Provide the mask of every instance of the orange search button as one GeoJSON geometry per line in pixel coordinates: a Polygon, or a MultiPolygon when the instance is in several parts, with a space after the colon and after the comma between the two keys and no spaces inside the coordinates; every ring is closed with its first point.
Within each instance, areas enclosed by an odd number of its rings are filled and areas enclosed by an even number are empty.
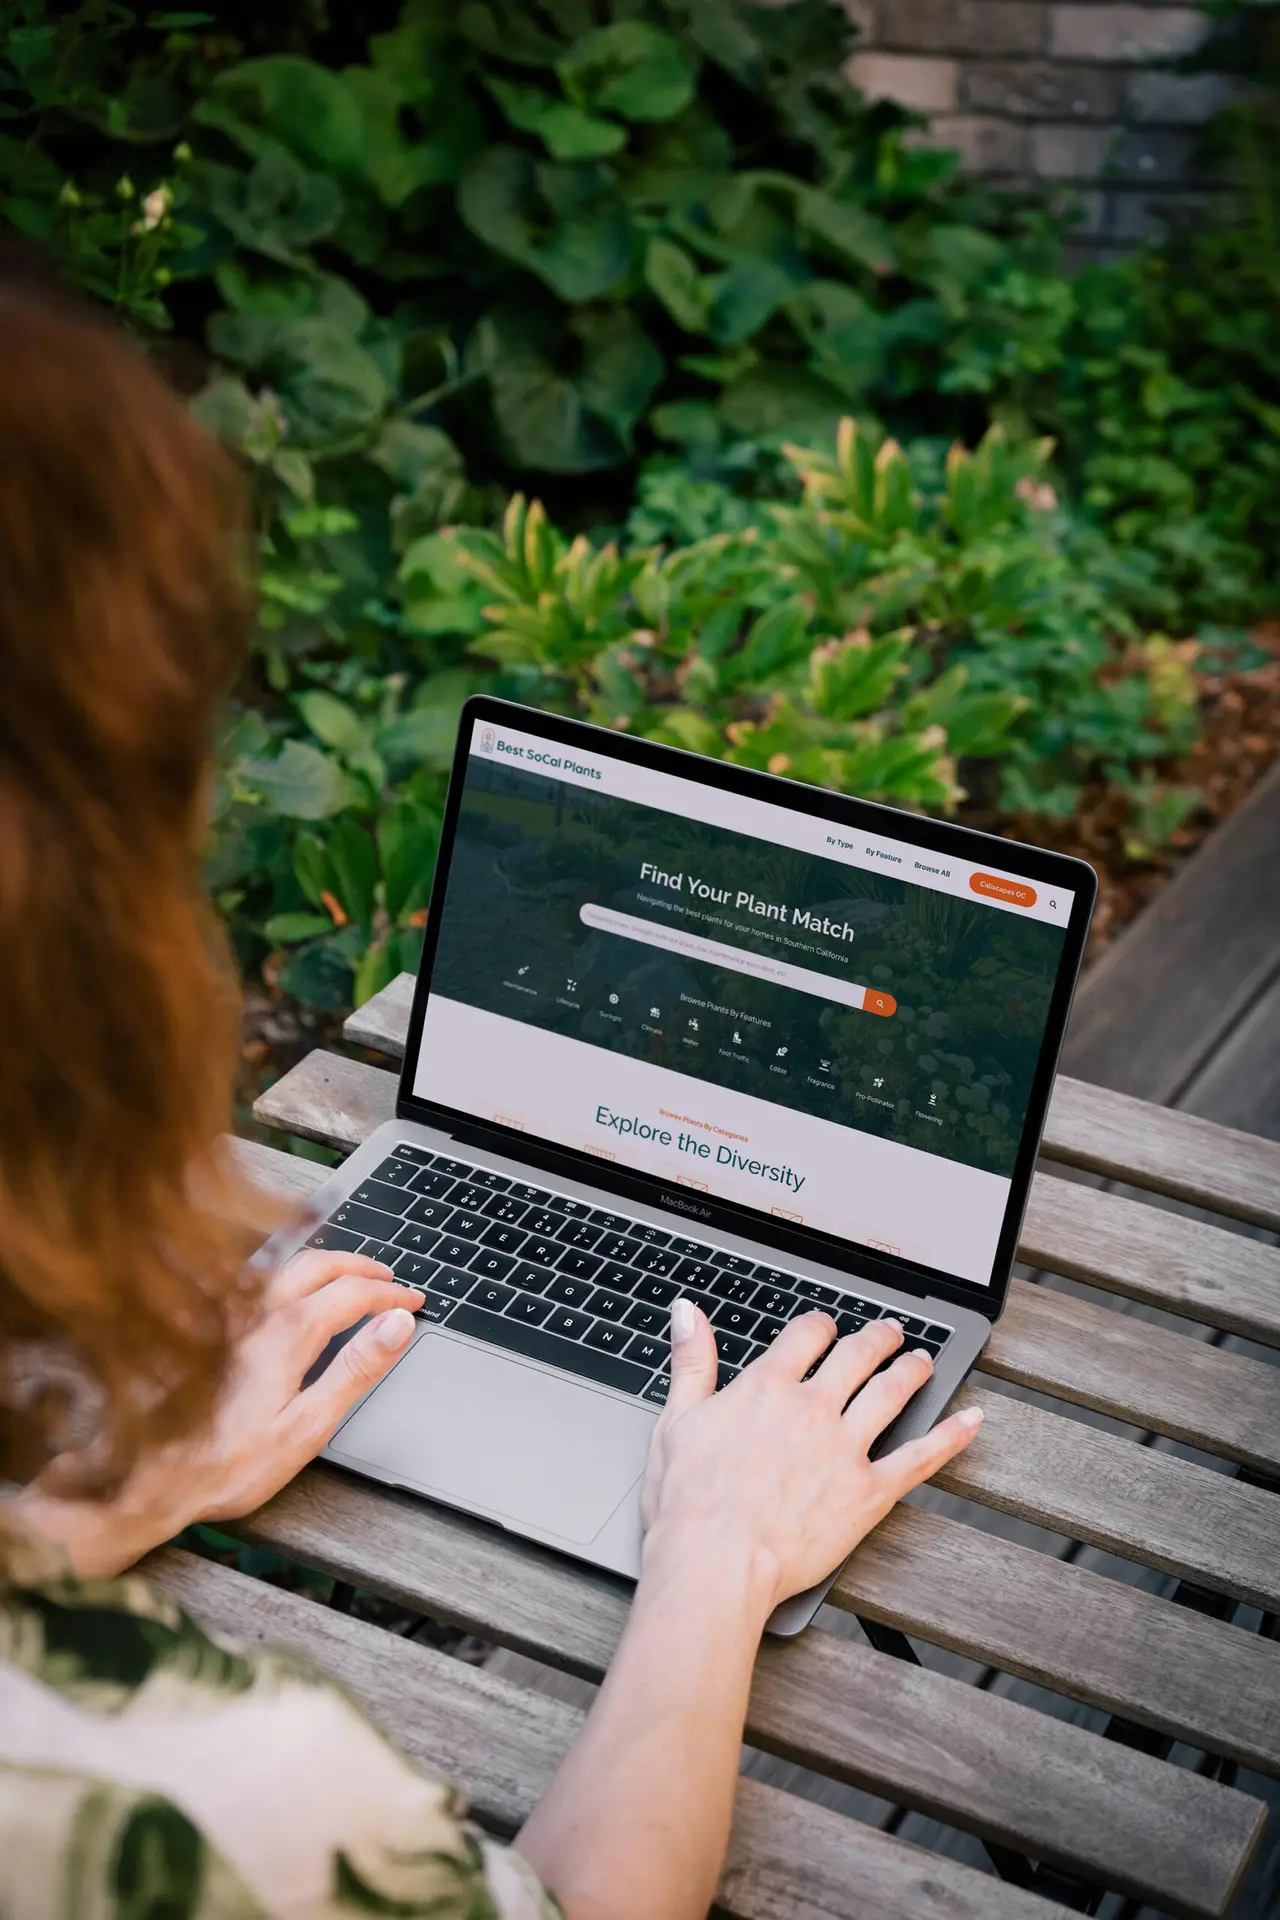
{"type": "Polygon", "coordinates": [[[1027,883],[976,871],[970,878],[970,888],[977,893],[1002,900],[1025,909],[1035,905],[1037,897],[1035,889],[1027,883]]]}
{"type": "Polygon", "coordinates": [[[888,993],[868,988],[864,990],[863,1010],[882,1016],[891,1016],[896,1011],[897,1005],[895,997],[888,993]]]}

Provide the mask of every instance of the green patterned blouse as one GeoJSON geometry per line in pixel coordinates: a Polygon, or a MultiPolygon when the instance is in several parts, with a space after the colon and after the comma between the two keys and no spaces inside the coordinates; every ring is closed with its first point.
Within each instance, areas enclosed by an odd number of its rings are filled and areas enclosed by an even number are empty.
{"type": "Polygon", "coordinates": [[[467,1825],[459,1793],[414,1769],[335,1684],[284,1652],[245,1651],[208,1633],[141,1577],[77,1583],[42,1544],[8,1529],[0,1515],[0,1915],[6,1920],[334,1920],[374,1915],[437,1920],[555,1920],[561,1911],[520,1858],[467,1825]]]}

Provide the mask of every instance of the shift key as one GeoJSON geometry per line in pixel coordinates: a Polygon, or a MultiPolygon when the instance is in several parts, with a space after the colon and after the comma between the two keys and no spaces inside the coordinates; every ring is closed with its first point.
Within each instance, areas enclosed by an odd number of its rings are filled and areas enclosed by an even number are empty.
{"type": "Polygon", "coordinates": [[[487,1312],[465,1301],[456,1308],[448,1323],[450,1332],[458,1332],[631,1394],[639,1394],[651,1377],[651,1369],[630,1363],[624,1358],[548,1334],[542,1328],[487,1312]]]}
{"type": "Polygon", "coordinates": [[[331,1217],[332,1224],[359,1232],[368,1237],[383,1241],[391,1241],[404,1225],[403,1218],[348,1200],[331,1217]]]}

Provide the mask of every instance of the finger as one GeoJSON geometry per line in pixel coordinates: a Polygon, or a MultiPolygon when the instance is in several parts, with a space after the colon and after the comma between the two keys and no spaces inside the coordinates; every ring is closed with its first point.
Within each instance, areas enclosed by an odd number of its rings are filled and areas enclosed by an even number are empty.
{"type": "Polygon", "coordinates": [[[853,1334],[839,1339],[826,1355],[813,1377],[813,1385],[830,1396],[839,1410],[843,1410],[852,1397],[869,1380],[879,1366],[897,1350],[903,1339],[901,1324],[895,1320],[883,1320],[870,1323],[853,1334]]]}
{"type": "Polygon", "coordinates": [[[324,1444],[358,1399],[382,1379],[408,1347],[415,1329],[414,1315],[403,1306],[397,1306],[369,1321],[344,1345],[317,1380],[297,1396],[294,1406],[299,1435],[312,1453],[324,1444]]]}
{"type": "Polygon", "coordinates": [[[373,1276],[345,1275],[303,1299],[294,1302],[279,1315],[289,1347],[305,1368],[323,1349],[329,1340],[365,1317],[398,1308],[414,1312],[422,1303],[423,1295],[420,1289],[410,1289],[376,1272],[373,1276]]]}
{"type": "Polygon", "coordinates": [[[834,1321],[829,1314],[815,1310],[792,1320],[777,1337],[767,1352],[759,1357],[752,1368],[783,1373],[799,1381],[833,1344],[837,1333],[834,1321]]]}
{"type": "Polygon", "coordinates": [[[927,1434],[900,1447],[873,1464],[873,1472],[885,1481],[896,1499],[928,1479],[969,1444],[980,1429],[983,1417],[982,1408],[971,1406],[951,1415],[927,1434]]]}
{"type": "Polygon", "coordinates": [[[682,1295],[671,1303],[671,1383],[665,1410],[667,1423],[699,1401],[714,1393],[717,1375],[717,1358],[714,1335],[707,1317],[696,1304],[682,1295]]]}
{"type": "Polygon", "coordinates": [[[303,1248],[273,1274],[268,1290],[269,1303],[273,1306],[304,1298],[344,1275],[366,1275],[386,1278],[392,1270],[387,1266],[356,1253],[303,1248]]]}
{"type": "Polygon", "coordinates": [[[856,1394],[843,1417],[861,1447],[869,1449],[877,1437],[902,1411],[913,1396],[930,1379],[933,1368],[932,1356],[924,1349],[917,1348],[899,1354],[885,1371],[877,1374],[856,1394]]]}

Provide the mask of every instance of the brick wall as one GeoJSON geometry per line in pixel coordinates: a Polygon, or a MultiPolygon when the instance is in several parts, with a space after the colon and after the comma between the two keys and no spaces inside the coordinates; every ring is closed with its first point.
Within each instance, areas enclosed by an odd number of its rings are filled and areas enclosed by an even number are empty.
{"type": "Polygon", "coordinates": [[[1170,217],[1192,217],[1206,203],[1205,182],[1196,178],[1196,130],[1230,98],[1229,83],[1216,74],[1175,72],[1170,65],[1199,48],[1208,27],[1197,7],[1107,0],[850,0],[861,37],[849,68],[853,80],[872,98],[887,97],[931,115],[931,128],[921,138],[959,150],[967,167],[998,183],[1037,181],[1070,191],[1085,209],[1078,235],[1088,252],[1105,255],[1131,246],[1170,217]]]}

